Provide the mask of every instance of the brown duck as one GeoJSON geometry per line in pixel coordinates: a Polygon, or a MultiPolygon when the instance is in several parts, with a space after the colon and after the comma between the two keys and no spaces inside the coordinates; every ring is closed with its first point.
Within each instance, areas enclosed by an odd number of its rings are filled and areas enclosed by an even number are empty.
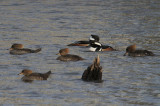
{"type": "Polygon", "coordinates": [[[60,52],[56,55],[62,55],[58,57],[57,60],[64,61],[74,61],[85,60],[83,58],[77,55],[69,54],[67,53],[69,53],[69,49],[67,48],[65,48],[58,51],[60,52]]]}
{"type": "Polygon", "coordinates": [[[25,70],[21,70],[23,71],[17,75],[25,75],[21,78],[22,80],[23,81],[28,82],[32,82],[34,80],[48,80],[46,79],[50,76],[51,72],[52,71],[49,71],[45,73],[32,73],[32,70],[27,69],[23,69],[25,70]]]}
{"type": "Polygon", "coordinates": [[[154,56],[154,55],[151,51],[145,50],[136,50],[136,45],[134,44],[135,45],[131,45],[126,48],[126,54],[125,52],[124,56],[128,55],[129,56],[135,56],[133,57],[140,56],[154,56]]]}
{"type": "Polygon", "coordinates": [[[34,50],[29,49],[27,48],[23,48],[23,45],[21,44],[13,44],[10,49],[10,54],[15,55],[21,55],[29,53],[36,53],[41,51],[41,48],[34,50]]]}

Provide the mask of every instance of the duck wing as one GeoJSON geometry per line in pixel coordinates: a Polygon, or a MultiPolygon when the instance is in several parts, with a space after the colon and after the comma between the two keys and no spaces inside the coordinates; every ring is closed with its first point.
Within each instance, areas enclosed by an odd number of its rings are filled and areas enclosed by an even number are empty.
{"type": "Polygon", "coordinates": [[[129,56],[154,56],[154,53],[150,51],[146,50],[137,50],[132,53],[129,53],[129,56]]]}
{"type": "Polygon", "coordinates": [[[29,49],[25,48],[23,49],[18,49],[12,50],[11,49],[10,54],[15,55],[21,55],[29,53],[36,53],[41,51],[41,48],[34,50],[29,49]]]}
{"type": "Polygon", "coordinates": [[[26,82],[28,81],[39,80],[48,80],[46,79],[50,76],[51,72],[51,71],[46,72],[48,73],[33,73],[29,75],[22,77],[22,80],[26,82]]]}
{"type": "Polygon", "coordinates": [[[75,41],[75,42],[68,45],[66,46],[88,46],[89,45],[89,41],[75,41]]]}
{"type": "Polygon", "coordinates": [[[57,60],[66,61],[74,61],[85,60],[83,58],[77,55],[67,54],[68,55],[63,55],[58,57],[57,60]]]}
{"type": "Polygon", "coordinates": [[[30,49],[26,48],[20,50],[25,51],[28,53],[36,53],[41,51],[41,48],[39,48],[35,50],[30,49]]]}

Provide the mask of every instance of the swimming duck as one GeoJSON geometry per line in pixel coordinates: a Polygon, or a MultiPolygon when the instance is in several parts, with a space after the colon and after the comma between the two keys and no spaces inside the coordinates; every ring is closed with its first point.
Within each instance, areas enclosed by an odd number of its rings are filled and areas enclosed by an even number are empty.
{"type": "Polygon", "coordinates": [[[85,60],[83,58],[77,55],[69,54],[67,53],[69,53],[69,49],[67,48],[65,48],[58,51],[60,52],[56,55],[62,55],[58,57],[57,60],[64,61],[74,61],[85,60]]]}
{"type": "Polygon", "coordinates": [[[115,48],[114,50],[111,46],[105,45],[103,45],[99,42],[90,42],[90,46],[89,50],[92,51],[115,51],[115,48]]]}
{"type": "Polygon", "coordinates": [[[27,48],[23,48],[23,45],[21,44],[13,44],[10,49],[10,54],[15,55],[21,55],[29,53],[36,53],[41,51],[41,48],[34,50],[29,49],[27,48]]]}
{"type": "Polygon", "coordinates": [[[89,46],[91,40],[93,42],[94,41],[99,41],[99,36],[95,35],[91,35],[89,39],[89,41],[77,41],[66,46],[89,46]]]}
{"type": "Polygon", "coordinates": [[[154,56],[154,55],[151,51],[145,50],[136,50],[136,45],[134,44],[135,45],[131,45],[126,48],[126,54],[125,52],[124,56],[128,55],[129,56],[135,56],[133,57],[138,56],[154,56]]]}
{"type": "Polygon", "coordinates": [[[32,73],[32,70],[27,69],[23,69],[25,70],[21,70],[23,71],[17,75],[25,75],[21,78],[22,80],[23,81],[28,82],[32,82],[34,80],[48,80],[46,79],[50,76],[51,72],[51,71],[46,72],[48,73],[32,73]]]}

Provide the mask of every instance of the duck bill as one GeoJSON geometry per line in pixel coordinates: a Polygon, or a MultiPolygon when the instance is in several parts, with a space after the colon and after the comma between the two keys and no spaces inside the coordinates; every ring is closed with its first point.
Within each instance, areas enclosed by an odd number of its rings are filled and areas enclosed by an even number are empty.
{"type": "Polygon", "coordinates": [[[13,50],[13,48],[8,49],[11,50],[13,50]]]}
{"type": "Polygon", "coordinates": [[[58,55],[60,55],[60,53],[55,54],[58,55]]]}
{"type": "Polygon", "coordinates": [[[128,52],[127,52],[122,56],[127,56],[128,54],[128,52]]]}
{"type": "Polygon", "coordinates": [[[19,73],[18,75],[23,75],[23,73],[19,73]]]}

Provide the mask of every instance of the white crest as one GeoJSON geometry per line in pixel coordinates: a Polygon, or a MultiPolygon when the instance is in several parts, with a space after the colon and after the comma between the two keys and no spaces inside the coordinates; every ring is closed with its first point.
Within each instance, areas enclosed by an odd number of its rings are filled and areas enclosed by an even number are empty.
{"type": "Polygon", "coordinates": [[[94,41],[95,40],[91,35],[89,39],[90,40],[94,41]]]}

